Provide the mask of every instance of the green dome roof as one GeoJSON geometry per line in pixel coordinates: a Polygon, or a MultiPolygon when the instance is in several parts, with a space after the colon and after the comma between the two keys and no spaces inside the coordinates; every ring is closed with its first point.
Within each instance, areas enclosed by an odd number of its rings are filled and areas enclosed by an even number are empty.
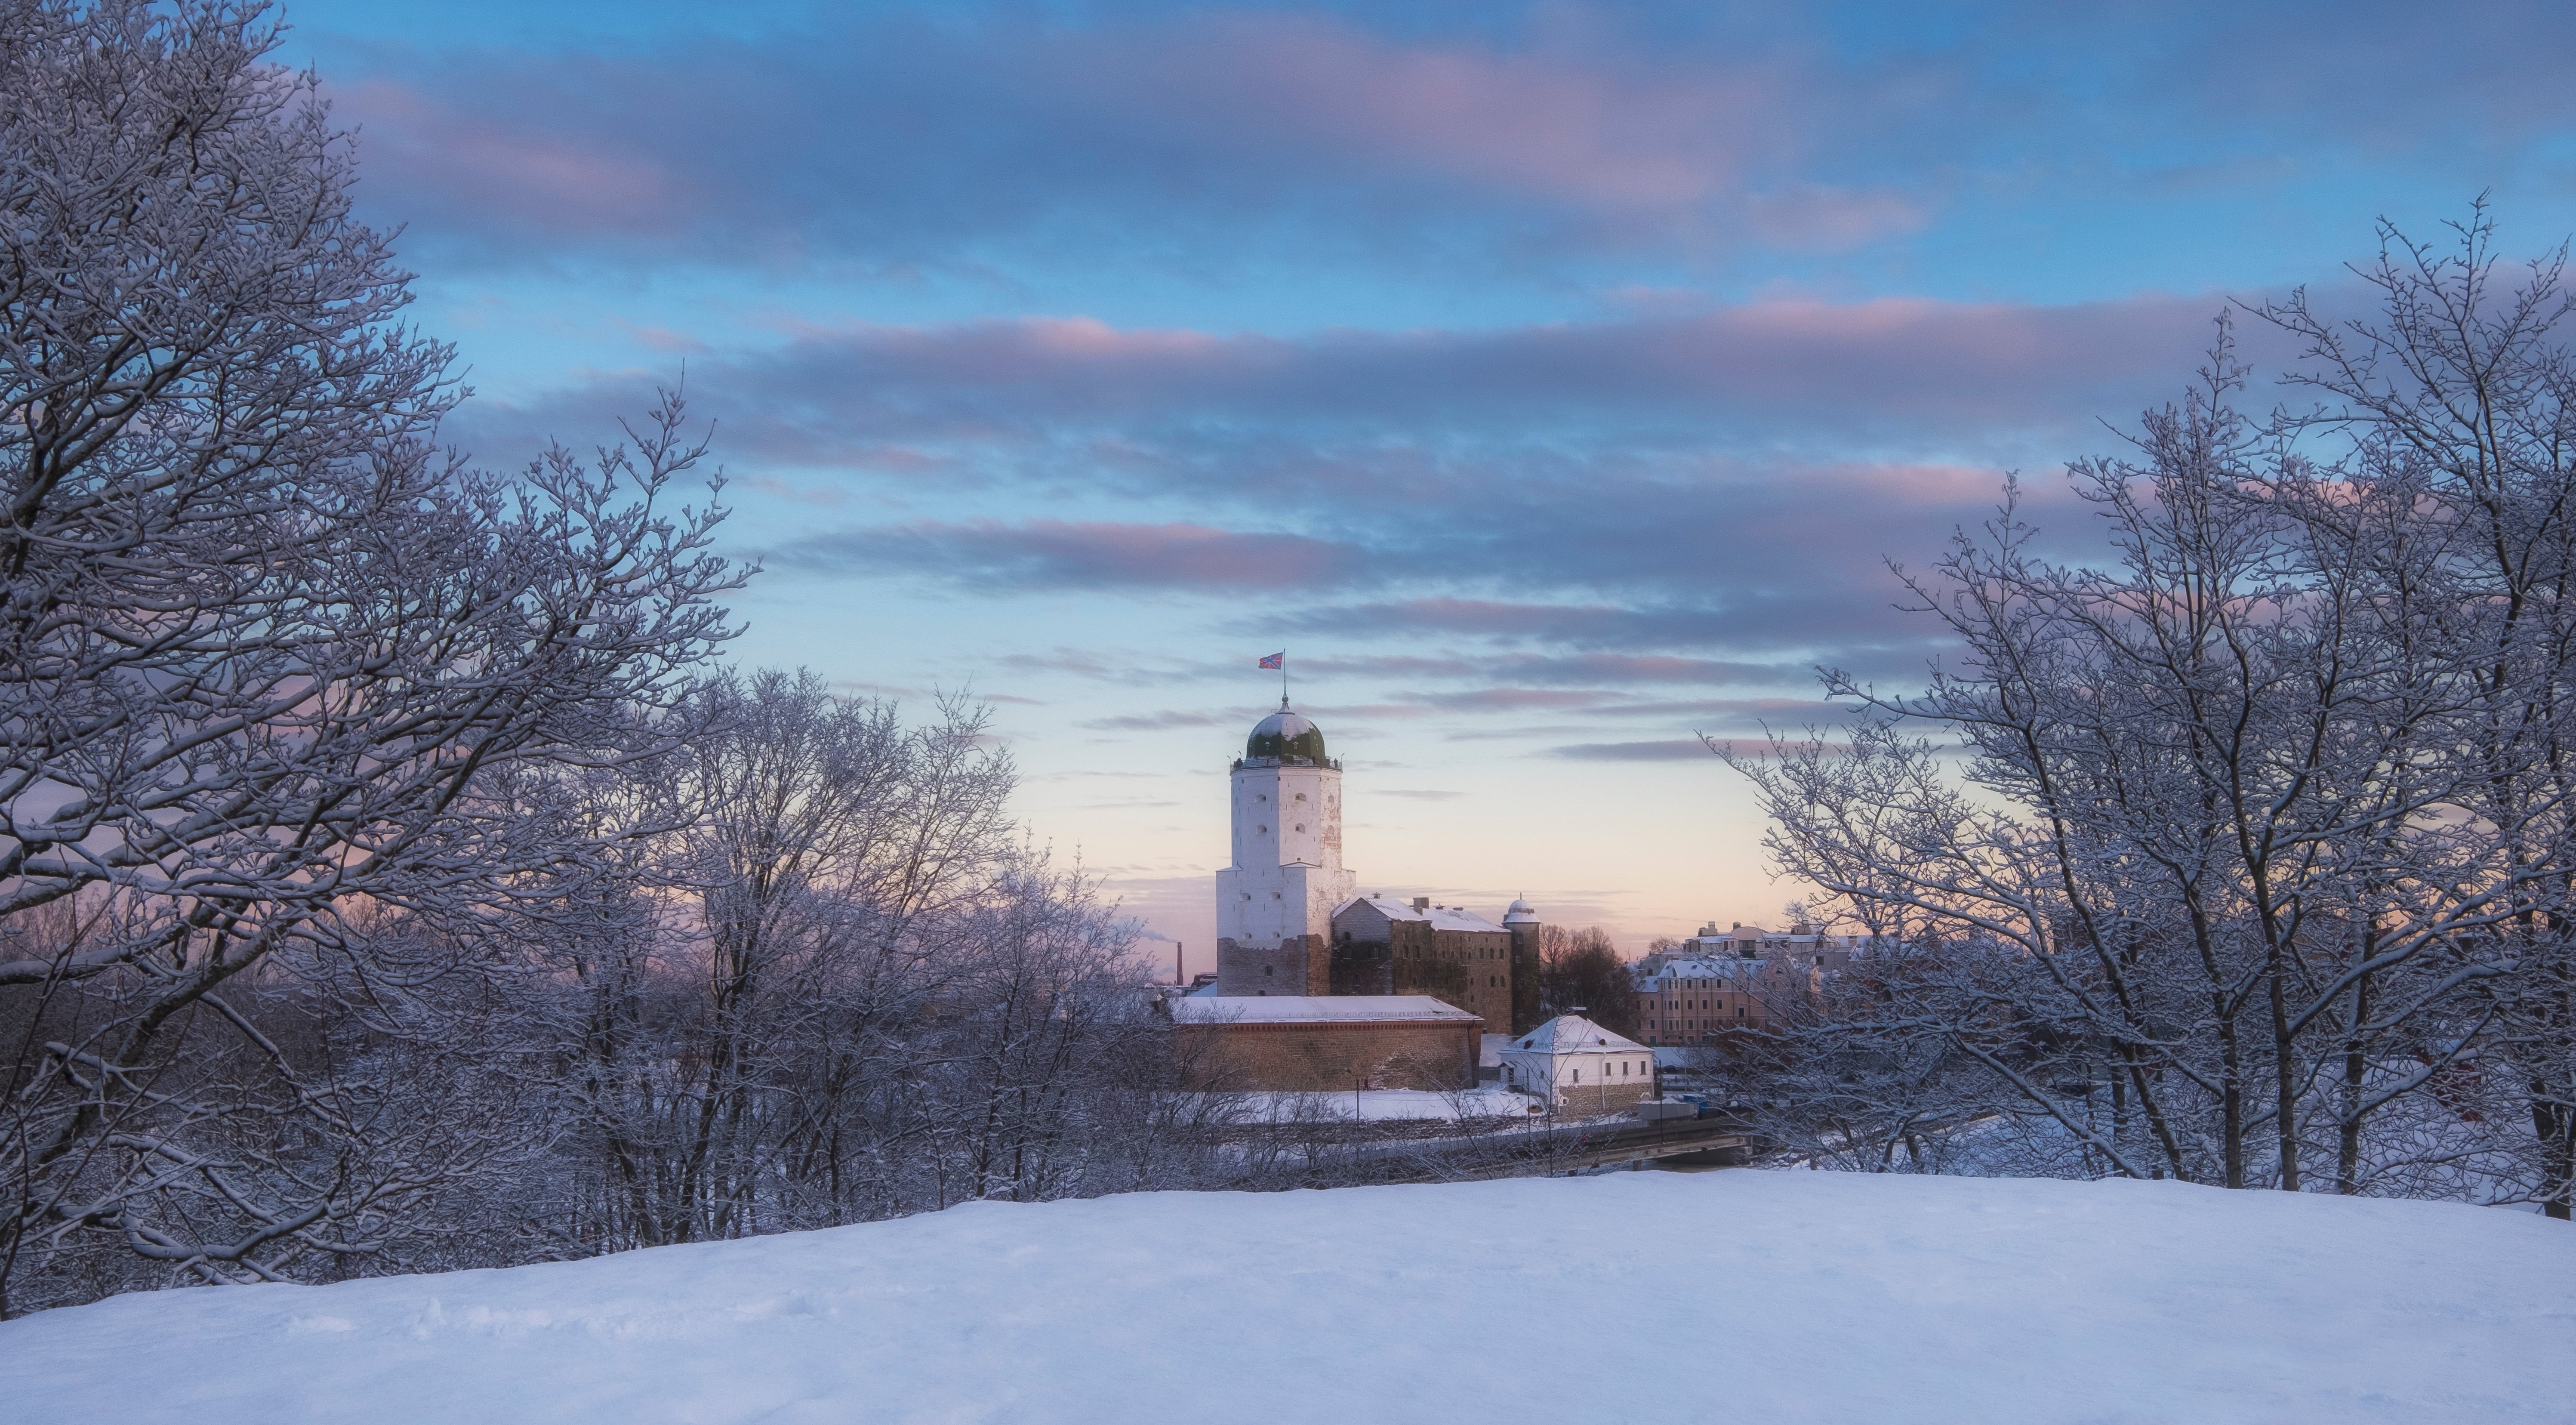
{"type": "Polygon", "coordinates": [[[1266,717],[1254,728],[1247,742],[1246,759],[1272,759],[1321,765],[1327,761],[1324,739],[1320,730],[1313,722],[1283,706],[1281,710],[1266,717]]]}

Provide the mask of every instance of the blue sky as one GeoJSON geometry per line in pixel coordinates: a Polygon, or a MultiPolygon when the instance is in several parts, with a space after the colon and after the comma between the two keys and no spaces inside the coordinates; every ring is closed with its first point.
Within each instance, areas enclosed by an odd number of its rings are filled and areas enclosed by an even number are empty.
{"type": "MultiPolygon", "coordinates": [[[[309,0],[288,9],[290,58],[313,64],[360,141],[369,219],[403,226],[423,327],[455,343],[476,393],[453,433],[491,461],[602,439],[681,373],[731,475],[733,551],[764,560],[738,655],[909,698],[961,686],[991,697],[1028,779],[1020,814],[1206,965],[1227,756],[1276,689],[1254,658],[1286,646],[1299,694],[1346,762],[1351,858],[1366,888],[1485,905],[1525,892],[1555,919],[1609,925],[1627,942],[1777,911],[1742,788],[1692,740],[1826,719],[1809,670],[1826,661],[1906,685],[1938,651],[1885,566],[1923,563],[2019,469],[2050,532],[2077,547],[2085,521],[2053,495],[2055,470],[2184,381],[2220,307],[2310,286],[2324,303],[2353,303],[2381,216],[2427,238],[2488,193],[2510,251],[2540,252],[2576,228],[2576,17],[2544,5],[1534,5],[550,5],[309,0]]],[[[2267,371],[2296,356],[2249,320],[2244,346],[2267,371]]]]}

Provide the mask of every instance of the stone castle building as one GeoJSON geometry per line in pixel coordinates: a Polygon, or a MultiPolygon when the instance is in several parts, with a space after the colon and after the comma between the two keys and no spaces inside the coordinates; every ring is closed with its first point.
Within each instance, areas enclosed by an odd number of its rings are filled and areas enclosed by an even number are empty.
{"type": "Polygon", "coordinates": [[[1320,727],[1291,710],[1283,697],[1281,708],[1258,722],[1230,771],[1232,864],[1217,872],[1217,997],[1429,995],[1480,1017],[1492,1033],[1518,1032],[1535,1024],[1539,917],[1526,900],[1515,900],[1499,925],[1463,908],[1357,894],[1355,873],[1342,864],[1342,767],[1328,756],[1320,727]]]}
{"type": "Polygon", "coordinates": [[[1357,894],[1355,874],[1342,864],[1342,767],[1327,755],[1322,731],[1282,701],[1280,709],[1259,721],[1230,770],[1231,863],[1216,873],[1217,967],[1216,981],[1177,1014],[1253,1087],[1296,1087],[1344,1074],[1384,1087],[1454,1087],[1446,1047],[1429,1053],[1413,1040],[1459,1032],[1506,1034],[1536,1028],[1539,916],[1526,900],[1515,900],[1500,925],[1462,908],[1357,894]],[[1224,1001],[1286,997],[1312,1002],[1297,1006],[1224,1006],[1224,1001]],[[1464,1013],[1432,1023],[1420,1019],[1419,1006],[1434,1003],[1464,1013]],[[1409,1066],[1443,1063],[1436,1076],[1409,1066]]]}
{"type": "Polygon", "coordinates": [[[1537,917],[1525,900],[1517,900],[1500,926],[1464,908],[1436,906],[1419,896],[1408,904],[1382,897],[1360,897],[1337,909],[1331,919],[1330,993],[1338,995],[1427,994],[1479,1016],[1493,1032],[1505,1033],[1522,1023],[1515,992],[1527,989],[1535,1015],[1537,917]]]}

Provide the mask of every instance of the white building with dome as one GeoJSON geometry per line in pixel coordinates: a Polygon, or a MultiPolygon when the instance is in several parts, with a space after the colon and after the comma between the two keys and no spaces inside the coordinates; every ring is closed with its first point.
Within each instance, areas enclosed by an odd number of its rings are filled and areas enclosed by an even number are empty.
{"type": "Polygon", "coordinates": [[[1284,696],[1279,710],[1258,722],[1231,771],[1232,864],[1216,873],[1218,995],[1324,995],[1329,993],[1329,936],[1334,911],[1357,896],[1355,875],[1342,865],[1342,768],[1326,755],[1322,732],[1312,721],[1291,711],[1284,696]]]}

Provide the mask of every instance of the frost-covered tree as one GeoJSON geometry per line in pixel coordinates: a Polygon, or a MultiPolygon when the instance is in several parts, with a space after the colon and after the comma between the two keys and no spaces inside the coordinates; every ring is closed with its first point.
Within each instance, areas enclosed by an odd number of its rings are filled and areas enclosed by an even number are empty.
{"type": "Polygon", "coordinates": [[[864,1221],[983,1199],[1028,1200],[1204,1182],[1217,1166],[1201,1096],[1180,1096],[1168,1020],[1156,1012],[1130,923],[1084,877],[1017,839],[1005,813],[1015,777],[980,705],[952,697],[916,724],[889,701],[835,694],[814,674],[770,671],[711,682],[697,699],[709,731],[636,777],[599,786],[604,800],[670,798],[689,810],[689,824],[640,850],[627,876],[529,919],[518,932],[545,988],[544,1056],[555,1065],[561,1134],[525,1212],[550,1224],[534,1237],[596,1251],[864,1221]]]}
{"type": "Polygon", "coordinates": [[[277,67],[262,7],[209,0],[0,0],[0,712],[0,1016],[10,1055],[0,1142],[0,1292],[57,1253],[100,1242],[206,1280],[258,1278],[381,1247],[386,1213],[471,1170],[474,1144],[436,1145],[391,1045],[281,1041],[256,1001],[300,983],[386,1005],[413,988],[381,929],[398,922],[469,933],[477,919],[583,872],[599,845],[640,828],[583,826],[565,784],[567,770],[655,755],[674,742],[695,670],[724,632],[718,599],[738,575],[705,552],[716,512],[673,508],[674,485],[699,457],[668,401],[631,444],[585,460],[557,448],[515,475],[488,474],[439,448],[450,352],[400,324],[407,283],[383,236],[351,218],[352,153],[306,77],[277,67]]]}
{"type": "Polygon", "coordinates": [[[1961,650],[1920,696],[1889,696],[1837,673],[1826,684],[1865,712],[1847,747],[1781,740],[1770,759],[1735,759],[1761,790],[1781,867],[1836,897],[1836,910],[1880,937],[1880,953],[1774,1044],[1767,1101],[1788,1106],[1778,1131],[1845,1160],[1939,1161],[1928,1126],[1987,1141],[1986,1165],[2357,1192],[2426,1192],[2570,1207],[2568,723],[2576,465],[2568,457],[2569,363],[2550,331],[2567,309],[2555,258],[2502,285],[2480,212],[2447,255],[2384,232],[2379,322],[2328,322],[2300,298],[2260,314],[2309,342],[2291,381],[2326,403],[2257,419],[2241,412],[2245,374],[2225,337],[2185,399],[2144,417],[2128,457],[2075,463],[2069,476],[2111,537],[2103,558],[2051,560],[2013,502],[1911,586],[1961,650]]]}

